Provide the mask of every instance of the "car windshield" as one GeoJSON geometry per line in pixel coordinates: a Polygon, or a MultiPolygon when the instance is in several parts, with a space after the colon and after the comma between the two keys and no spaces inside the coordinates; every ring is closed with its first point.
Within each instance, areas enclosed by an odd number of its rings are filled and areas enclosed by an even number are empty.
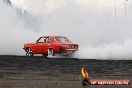
{"type": "Polygon", "coordinates": [[[56,37],[56,41],[59,42],[71,42],[68,38],[64,37],[56,37]]]}

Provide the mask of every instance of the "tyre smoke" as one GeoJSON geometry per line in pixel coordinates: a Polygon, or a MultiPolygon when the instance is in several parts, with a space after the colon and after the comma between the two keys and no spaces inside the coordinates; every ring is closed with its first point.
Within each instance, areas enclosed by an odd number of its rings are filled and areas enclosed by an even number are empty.
{"type": "Polygon", "coordinates": [[[131,59],[132,57],[131,53],[132,49],[131,44],[132,46],[132,33],[131,28],[132,16],[131,18],[132,13],[131,8],[132,10],[132,1],[128,1],[127,4],[127,14],[125,17],[124,8],[124,1],[117,0],[117,4],[116,15],[115,17],[115,2],[111,0],[38,0],[10,0],[11,4],[11,6],[5,3],[3,2],[5,1],[0,1],[0,13],[2,14],[0,17],[0,26],[0,33],[1,37],[0,40],[4,46],[0,46],[0,54],[23,55],[24,55],[24,51],[22,50],[23,46],[24,43],[29,42],[35,42],[39,36],[46,35],[61,35],[69,37],[73,42],[77,42],[80,46],[79,50],[75,55],[74,57],[94,59],[131,59]]]}

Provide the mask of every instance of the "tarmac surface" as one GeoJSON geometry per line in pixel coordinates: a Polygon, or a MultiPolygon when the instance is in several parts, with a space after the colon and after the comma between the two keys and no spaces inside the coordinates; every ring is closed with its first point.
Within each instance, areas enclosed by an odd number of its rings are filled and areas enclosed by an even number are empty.
{"type": "MultiPolygon", "coordinates": [[[[0,56],[0,88],[83,88],[79,79],[79,76],[81,76],[81,70],[82,66],[86,66],[88,68],[89,76],[90,79],[127,79],[132,80],[132,60],[105,60],[87,59],[67,58],[47,58],[40,56],[29,57],[21,56],[8,56],[4,55],[6,56],[0,56]]],[[[128,85],[98,85],[94,86],[90,85],[85,88],[132,88],[132,84],[128,85]]]]}

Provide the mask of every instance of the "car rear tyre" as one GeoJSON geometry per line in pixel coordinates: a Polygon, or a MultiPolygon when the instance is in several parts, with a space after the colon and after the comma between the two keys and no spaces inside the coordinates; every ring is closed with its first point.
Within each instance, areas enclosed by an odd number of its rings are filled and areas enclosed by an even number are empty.
{"type": "Polygon", "coordinates": [[[41,54],[45,57],[47,57],[49,55],[47,54],[41,54]]]}
{"type": "Polygon", "coordinates": [[[26,56],[33,56],[33,53],[31,49],[29,47],[26,51],[26,56]]]}
{"type": "Polygon", "coordinates": [[[55,54],[54,50],[52,49],[48,49],[48,56],[54,56],[55,54]]]}

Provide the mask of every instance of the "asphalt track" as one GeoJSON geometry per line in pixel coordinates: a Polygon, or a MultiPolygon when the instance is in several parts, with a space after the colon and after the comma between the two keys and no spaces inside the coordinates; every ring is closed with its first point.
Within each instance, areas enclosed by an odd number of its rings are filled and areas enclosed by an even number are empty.
{"type": "MultiPolygon", "coordinates": [[[[83,88],[81,85],[81,81],[79,80],[80,72],[82,66],[86,66],[88,68],[89,74],[89,78],[92,79],[128,79],[132,80],[132,60],[105,60],[87,59],[67,58],[47,58],[40,56],[29,57],[21,56],[10,56],[2,55],[4,56],[0,56],[0,88],[83,88]]],[[[104,86],[86,86],[89,88],[132,88],[132,85],[106,85],[104,86]]]]}

